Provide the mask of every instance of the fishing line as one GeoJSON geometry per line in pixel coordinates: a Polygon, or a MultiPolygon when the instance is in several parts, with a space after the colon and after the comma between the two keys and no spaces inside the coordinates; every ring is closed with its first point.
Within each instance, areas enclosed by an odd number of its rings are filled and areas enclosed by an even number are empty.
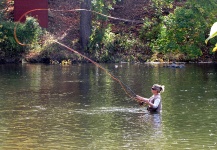
{"type": "MultiPolygon", "coordinates": [[[[19,41],[19,40],[16,33],[18,22],[20,22],[24,16],[25,17],[28,14],[35,11],[46,11],[51,10],[49,11],[66,12],[82,11],[86,11],[95,13],[111,19],[123,21],[128,22],[137,23],[141,23],[143,22],[139,21],[125,19],[109,16],[95,11],[84,9],[78,9],[66,10],[62,10],[44,9],[33,9],[29,11],[28,11],[21,16],[18,21],[15,25],[14,30],[14,37],[16,42],[20,45],[24,46],[31,45],[29,44],[25,44],[19,41]]],[[[123,82],[113,75],[108,71],[100,65],[91,59],[75,50],[69,47],[64,44],[61,43],[56,40],[51,40],[54,42],[65,48],[79,56],[81,56],[95,65],[99,68],[101,69],[107,74],[114,80],[118,82],[127,95],[131,98],[135,100],[136,95],[130,87],[123,83],[123,82]]]]}
{"type": "Polygon", "coordinates": [[[129,87],[116,77],[110,73],[110,72],[100,65],[91,59],[75,50],[57,41],[53,41],[56,43],[62,46],[78,55],[81,56],[95,65],[99,68],[101,69],[107,74],[114,80],[118,82],[121,86],[122,88],[125,92],[130,98],[134,99],[134,98],[136,95],[129,87]],[[131,94],[127,91],[129,90],[131,93],[131,94]],[[131,95],[132,93],[133,95],[133,96],[131,95]]]}

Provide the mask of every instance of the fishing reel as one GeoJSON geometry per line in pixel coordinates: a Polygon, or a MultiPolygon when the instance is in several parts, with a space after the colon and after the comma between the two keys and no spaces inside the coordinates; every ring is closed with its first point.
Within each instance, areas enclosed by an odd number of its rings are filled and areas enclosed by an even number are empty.
{"type": "Polygon", "coordinates": [[[139,105],[142,106],[144,105],[144,102],[140,102],[139,105]]]}

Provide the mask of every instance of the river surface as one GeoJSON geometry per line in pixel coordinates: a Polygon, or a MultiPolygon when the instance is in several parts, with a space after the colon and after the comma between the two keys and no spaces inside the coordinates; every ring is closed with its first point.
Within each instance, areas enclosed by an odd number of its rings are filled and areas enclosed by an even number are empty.
{"type": "Polygon", "coordinates": [[[0,65],[0,150],[13,150],[17,149],[22,150],[36,149],[41,150],[116,150],[158,150],[191,149],[195,150],[200,149],[217,149],[217,64],[186,64],[184,68],[169,68],[165,67],[161,64],[133,64],[123,63],[121,64],[101,64],[104,68],[130,88],[124,88],[129,92],[147,97],[151,97],[151,86],[156,83],[165,85],[165,91],[162,95],[163,110],[161,114],[150,114],[146,111],[146,107],[141,107],[132,99],[125,92],[118,82],[114,80],[106,73],[92,64],[75,64],[68,66],[34,64],[12,65],[0,65]]]}

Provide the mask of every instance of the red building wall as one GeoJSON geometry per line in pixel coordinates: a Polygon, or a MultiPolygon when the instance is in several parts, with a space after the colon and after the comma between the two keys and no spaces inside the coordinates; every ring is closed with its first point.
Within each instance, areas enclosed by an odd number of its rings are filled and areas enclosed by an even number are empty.
{"type": "MultiPolygon", "coordinates": [[[[18,21],[22,15],[28,11],[35,9],[48,9],[48,0],[14,0],[14,17],[15,21],[18,21]]],[[[46,28],[48,27],[48,10],[38,10],[40,11],[36,11],[29,13],[31,14],[27,14],[28,16],[32,16],[38,19],[40,26],[46,28]]],[[[20,21],[23,22],[25,21],[25,17],[20,21]]]]}

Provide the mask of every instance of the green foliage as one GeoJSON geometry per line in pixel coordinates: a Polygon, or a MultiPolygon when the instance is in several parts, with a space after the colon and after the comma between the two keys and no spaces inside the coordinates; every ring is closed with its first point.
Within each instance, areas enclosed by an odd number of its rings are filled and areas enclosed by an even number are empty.
{"type": "MultiPolygon", "coordinates": [[[[104,16],[98,15],[95,15],[94,19],[93,17],[92,26],[93,26],[92,30],[92,34],[90,38],[89,48],[89,52],[94,55],[94,56],[96,60],[105,62],[110,61],[114,59],[112,55],[113,55],[116,50],[115,51],[115,46],[119,43],[124,44],[119,41],[117,43],[115,40],[117,37],[118,36],[113,33],[112,34],[112,29],[110,24],[105,24],[105,21],[108,19],[104,16]]],[[[95,11],[101,13],[105,15],[108,15],[109,10],[112,10],[113,8],[113,4],[116,4],[117,1],[121,1],[119,0],[114,0],[110,1],[102,0],[93,0],[92,3],[94,12],[95,11]]]]}
{"type": "Polygon", "coordinates": [[[24,43],[29,45],[28,47],[24,47],[20,45],[15,41],[14,34],[14,29],[16,24],[13,22],[6,22],[8,21],[2,22],[0,24],[0,51],[2,58],[11,58],[15,57],[20,56],[27,51],[36,47],[39,44],[37,44],[42,33],[42,30],[37,21],[37,20],[31,17],[27,17],[26,22],[23,24],[19,24],[17,25],[17,29],[16,31],[17,37],[21,43],[24,43]]]}
{"type": "Polygon", "coordinates": [[[150,40],[155,39],[157,38],[160,31],[161,26],[160,21],[157,20],[160,20],[155,18],[149,19],[150,18],[146,18],[145,17],[144,22],[142,29],[141,28],[139,37],[142,41],[146,43],[152,41],[150,40]]]}
{"type": "Polygon", "coordinates": [[[0,26],[0,50],[2,54],[5,54],[1,56],[6,57],[13,57],[18,52],[22,52],[24,51],[22,47],[23,46],[18,45],[15,40],[13,35],[14,23],[10,22],[2,22],[0,26]]]}
{"type": "Polygon", "coordinates": [[[38,45],[38,42],[42,34],[42,30],[38,22],[35,18],[31,17],[27,17],[26,20],[25,24],[20,26],[20,30],[21,30],[23,31],[16,35],[19,35],[21,39],[21,41],[29,45],[30,45],[31,48],[33,48],[38,45]]]}
{"type": "Polygon", "coordinates": [[[108,61],[110,60],[109,51],[111,49],[112,45],[114,42],[115,35],[111,32],[111,27],[109,26],[106,28],[100,28],[98,27],[94,29],[92,34],[90,38],[90,52],[94,54],[96,59],[102,61],[108,61]]]}
{"type": "Polygon", "coordinates": [[[6,0],[2,0],[0,3],[0,20],[3,20],[4,19],[3,15],[4,17],[4,9],[6,4],[6,0]]]}
{"type": "Polygon", "coordinates": [[[0,3],[0,20],[2,21],[9,20],[13,20],[13,13],[12,9],[14,5],[14,1],[12,0],[1,0],[0,3]]]}
{"type": "Polygon", "coordinates": [[[111,25],[108,25],[107,28],[95,28],[93,31],[93,33],[90,38],[90,43],[89,48],[90,46],[90,52],[95,55],[96,60],[105,62],[112,61],[119,61],[116,59],[120,59],[117,57],[122,57],[121,55],[128,53],[129,53],[130,50],[139,45],[137,41],[132,35],[122,34],[115,34],[112,32],[111,25]]]}
{"type": "MultiPolygon", "coordinates": [[[[112,32],[112,25],[106,23],[107,18],[103,16],[97,15],[95,15],[92,22],[92,34],[90,38],[89,48],[89,52],[94,55],[95,59],[98,61],[102,62],[106,62],[110,61],[115,62],[120,61],[118,60],[132,61],[136,59],[131,53],[134,49],[136,47],[143,47],[140,45],[142,45],[137,38],[133,37],[133,35],[129,33],[128,34],[124,33],[120,33],[116,34],[112,32]]],[[[96,0],[92,1],[94,11],[107,15],[109,15],[109,10],[112,10],[114,4],[122,0],[114,0],[110,1],[100,0],[96,0]]]]}
{"type": "Polygon", "coordinates": [[[147,25],[143,27],[143,30],[147,31],[146,36],[150,34],[152,39],[151,45],[153,51],[160,52],[164,54],[168,53],[177,54],[184,54],[188,59],[196,58],[202,55],[202,51],[205,47],[204,43],[206,30],[204,31],[210,24],[211,17],[214,17],[216,13],[215,7],[216,5],[213,0],[205,0],[195,1],[191,0],[193,1],[188,1],[184,7],[180,7],[176,8],[174,12],[167,16],[164,16],[159,24],[155,24],[152,21],[151,27],[147,29],[147,25]],[[149,29],[154,29],[154,27],[157,28],[157,32],[149,29]],[[210,4],[214,4],[211,7],[210,4]],[[159,27],[160,24],[160,29],[159,27]]]}
{"type": "MultiPolygon", "coordinates": [[[[116,4],[117,1],[122,1],[120,0],[113,0],[109,1],[105,0],[93,0],[92,2],[93,10],[99,13],[101,13],[105,15],[108,15],[109,10],[112,10],[113,8],[113,4],[116,4]]],[[[96,20],[104,21],[108,19],[104,16],[98,14],[97,16],[96,14],[96,20]]]]}
{"type": "Polygon", "coordinates": [[[174,0],[163,0],[165,1],[159,0],[152,0],[152,4],[153,2],[152,7],[154,7],[160,10],[163,8],[168,8],[173,6],[172,3],[174,0]]]}

